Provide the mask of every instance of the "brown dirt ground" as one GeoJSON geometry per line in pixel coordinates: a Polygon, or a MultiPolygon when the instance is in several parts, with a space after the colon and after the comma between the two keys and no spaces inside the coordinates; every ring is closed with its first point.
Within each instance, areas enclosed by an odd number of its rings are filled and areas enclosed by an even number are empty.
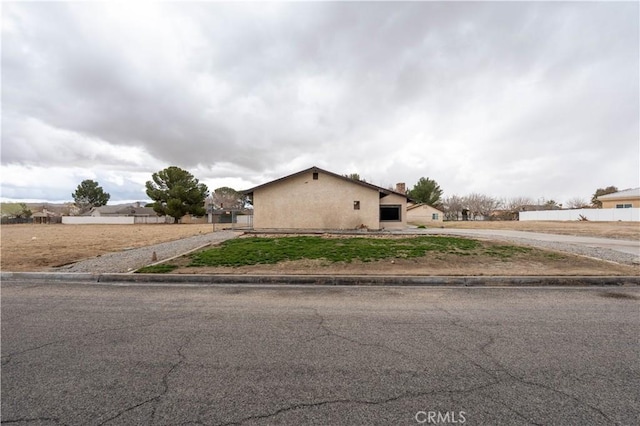
{"type": "MultiPolygon", "coordinates": [[[[211,232],[211,225],[190,224],[180,225],[60,225],[3,225],[0,229],[0,269],[6,271],[42,271],[54,266],[59,266],[106,253],[144,246],[211,232]]],[[[640,267],[620,265],[570,255],[552,256],[541,254],[515,255],[507,261],[488,257],[440,255],[411,260],[401,259],[365,263],[335,264],[319,261],[286,262],[278,265],[260,265],[238,268],[185,268],[176,272],[191,273],[286,274],[319,274],[470,275],[639,275],[640,267]]],[[[640,239],[640,225],[635,223],[613,222],[447,222],[441,226],[448,228],[510,229],[576,235],[631,239],[640,239]]]]}
{"type": "MultiPolygon", "coordinates": [[[[349,263],[343,262],[333,263],[322,260],[307,260],[281,262],[275,265],[257,265],[238,267],[188,267],[189,257],[182,257],[166,263],[180,266],[171,273],[190,274],[232,274],[265,275],[295,274],[310,275],[410,275],[429,276],[484,275],[491,276],[520,275],[552,276],[627,275],[634,276],[640,274],[640,266],[623,265],[567,254],[536,249],[532,248],[529,253],[517,253],[507,259],[502,259],[483,254],[475,254],[466,256],[443,253],[432,253],[420,258],[410,259],[389,259],[371,262],[356,261],[349,263]]],[[[481,241],[484,247],[507,244],[487,241],[481,241]]],[[[326,238],[344,238],[332,235],[326,238]]],[[[395,238],[386,236],[378,238],[395,238]]]]}
{"type": "Polygon", "coordinates": [[[27,224],[23,225],[4,225],[0,227],[0,269],[4,271],[42,271],[55,266],[60,266],[80,260],[112,252],[170,241],[211,232],[211,225],[191,224],[117,225],[98,225],[27,224]]]}

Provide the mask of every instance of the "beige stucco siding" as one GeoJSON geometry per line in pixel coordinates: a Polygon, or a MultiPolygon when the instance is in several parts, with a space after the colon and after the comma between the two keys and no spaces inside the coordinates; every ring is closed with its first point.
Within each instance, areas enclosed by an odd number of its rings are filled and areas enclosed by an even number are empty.
{"type": "Polygon", "coordinates": [[[258,188],[253,192],[254,214],[253,225],[254,229],[354,229],[362,225],[372,229],[379,229],[379,191],[329,175],[319,172],[317,181],[313,179],[313,172],[298,175],[258,188]],[[360,210],[354,209],[354,201],[360,201],[360,210]]]}
{"type": "Polygon", "coordinates": [[[430,223],[443,222],[443,212],[440,211],[431,206],[424,204],[408,209],[407,214],[407,222],[411,224],[418,225],[425,225],[430,223]],[[434,214],[437,214],[437,219],[432,218],[434,214]]]}
{"type": "Polygon", "coordinates": [[[632,197],[628,198],[624,198],[612,200],[602,200],[602,208],[616,208],[617,205],[631,204],[632,208],[640,208],[640,200],[636,197],[632,197]]]}
{"type": "Polygon", "coordinates": [[[631,188],[610,194],[603,195],[597,198],[602,204],[602,208],[608,209],[613,208],[640,208],[640,188],[631,188]]]}

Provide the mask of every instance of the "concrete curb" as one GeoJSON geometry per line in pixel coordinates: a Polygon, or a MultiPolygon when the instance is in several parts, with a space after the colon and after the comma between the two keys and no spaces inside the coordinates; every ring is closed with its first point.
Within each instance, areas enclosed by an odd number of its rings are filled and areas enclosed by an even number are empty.
{"type": "Polygon", "coordinates": [[[564,286],[640,286],[640,276],[345,276],[309,275],[208,275],[186,274],[131,274],[127,273],[109,274],[75,273],[1,272],[0,277],[1,281],[46,281],[54,283],[63,282],[111,284],[138,284],[142,285],[163,284],[197,284],[202,285],[249,284],[331,286],[439,286],[472,287],[493,286],[514,287],[529,286],[533,287],[564,286]]]}

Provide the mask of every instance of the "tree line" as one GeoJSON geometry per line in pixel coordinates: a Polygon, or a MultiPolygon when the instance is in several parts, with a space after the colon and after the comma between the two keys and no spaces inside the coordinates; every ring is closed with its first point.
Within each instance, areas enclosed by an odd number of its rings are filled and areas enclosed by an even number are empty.
{"type": "Polygon", "coordinates": [[[593,208],[601,208],[602,204],[597,198],[604,195],[619,191],[616,186],[611,186],[604,188],[598,188],[593,195],[590,202],[580,197],[575,197],[568,200],[564,206],[552,199],[548,200],[537,201],[530,197],[523,196],[508,198],[497,198],[486,194],[474,193],[462,196],[453,195],[442,198],[437,196],[442,193],[427,192],[426,185],[422,185],[422,192],[414,190],[408,192],[409,196],[422,203],[425,199],[433,201],[427,203],[443,211],[445,220],[474,220],[480,218],[491,218],[501,220],[517,220],[519,212],[530,210],[552,210],[565,208],[570,209],[593,208]],[[412,194],[420,194],[414,198],[412,194]]]}
{"type": "MultiPolygon", "coordinates": [[[[189,172],[176,166],[171,166],[152,174],[151,179],[145,183],[146,194],[153,202],[146,205],[146,207],[152,207],[155,213],[161,216],[173,217],[176,224],[185,214],[191,214],[195,216],[204,216],[207,212],[205,205],[215,210],[228,209],[242,209],[246,202],[245,196],[239,192],[229,187],[220,187],[210,194],[206,185],[202,183],[189,172]]],[[[91,180],[83,180],[72,194],[75,205],[79,208],[81,213],[85,213],[96,207],[106,206],[110,198],[110,194],[104,191],[97,181],[91,180]]]]}
{"type": "MultiPolygon", "coordinates": [[[[492,218],[504,220],[516,220],[519,212],[529,210],[537,210],[541,209],[550,210],[565,208],[573,209],[588,208],[601,208],[602,204],[597,198],[604,195],[619,191],[614,185],[597,189],[589,202],[583,198],[575,197],[567,201],[565,206],[553,200],[536,201],[532,198],[524,196],[502,199],[479,193],[472,193],[464,196],[454,195],[442,198],[443,191],[435,180],[427,177],[423,177],[406,193],[413,201],[430,205],[443,211],[446,220],[474,220],[480,218],[492,218]]],[[[357,174],[347,175],[347,177],[358,176],[357,174]]]]}

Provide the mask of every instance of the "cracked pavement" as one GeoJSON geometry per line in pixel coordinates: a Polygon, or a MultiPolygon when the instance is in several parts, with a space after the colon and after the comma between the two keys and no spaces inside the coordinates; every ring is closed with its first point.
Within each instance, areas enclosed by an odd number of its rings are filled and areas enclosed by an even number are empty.
{"type": "Polygon", "coordinates": [[[465,412],[465,424],[541,425],[546,424],[634,425],[640,415],[637,385],[640,374],[639,316],[640,288],[420,288],[265,286],[195,286],[93,285],[66,283],[35,286],[27,282],[2,282],[2,423],[32,425],[160,425],[419,424],[414,417],[420,411],[465,412]]]}

